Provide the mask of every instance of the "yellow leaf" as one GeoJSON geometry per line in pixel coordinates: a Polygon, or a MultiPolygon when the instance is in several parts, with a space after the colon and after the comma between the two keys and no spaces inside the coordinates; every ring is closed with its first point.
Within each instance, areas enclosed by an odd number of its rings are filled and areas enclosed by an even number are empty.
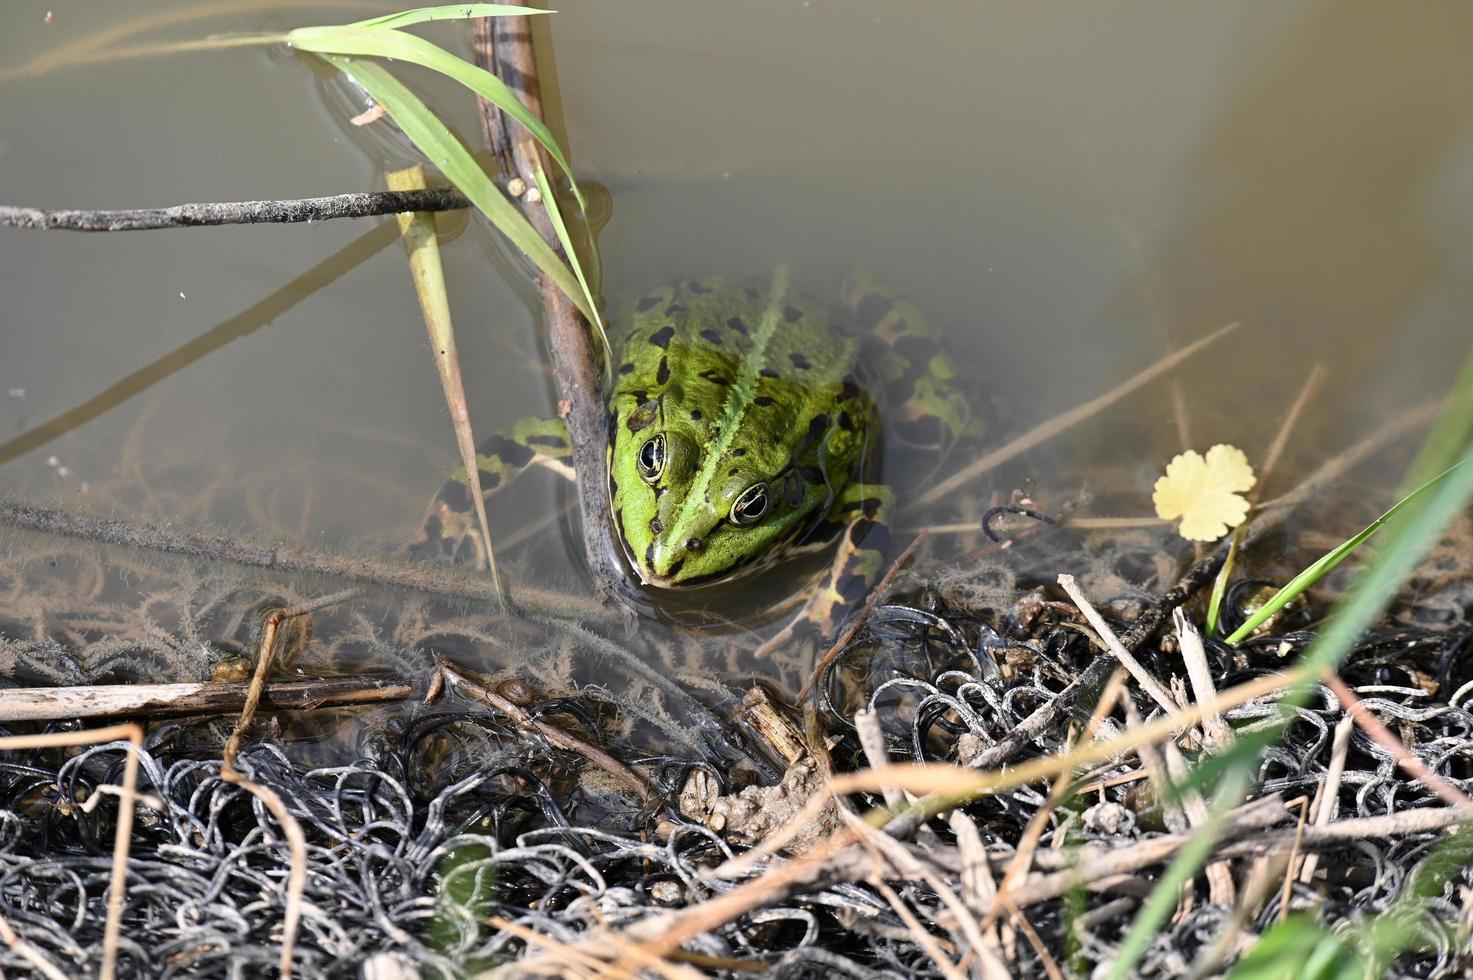
{"type": "Polygon", "coordinates": [[[1188,540],[1210,542],[1218,539],[1243,522],[1250,506],[1241,494],[1252,488],[1256,478],[1245,454],[1234,446],[1219,444],[1210,448],[1205,457],[1191,450],[1176,456],[1167,467],[1165,475],[1156,482],[1153,497],[1157,516],[1165,520],[1181,519],[1179,533],[1188,540]]]}

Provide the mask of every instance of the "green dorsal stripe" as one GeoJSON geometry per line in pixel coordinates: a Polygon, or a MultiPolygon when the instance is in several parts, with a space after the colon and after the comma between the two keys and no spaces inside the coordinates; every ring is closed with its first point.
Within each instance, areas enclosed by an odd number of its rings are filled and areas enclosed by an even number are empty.
{"type": "Polygon", "coordinates": [[[766,350],[779,325],[781,308],[788,288],[788,270],[784,265],[774,269],[768,305],[759,324],[752,334],[752,345],[745,355],[741,369],[728,389],[721,412],[721,432],[718,442],[707,450],[699,472],[684,502],[679,519],[681,525],[691,521],[695,507],[708,502],[710,489],[719,462],[725,455],[738,431],[740,423],[755,396],[755,380],[766,359],[766,350]]]}

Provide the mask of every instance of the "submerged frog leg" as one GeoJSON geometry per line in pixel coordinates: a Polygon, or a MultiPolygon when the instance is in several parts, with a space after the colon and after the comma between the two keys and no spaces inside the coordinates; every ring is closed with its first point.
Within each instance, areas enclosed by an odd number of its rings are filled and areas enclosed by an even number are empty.
{"type": "MultiPolygon", "coordinates": [[[[486,438],[476,449],[482,496],[487,500],[531,466],[541,465],[569,479],[574,479],[571,444],[565,423],[560,419],[526,418],[509,429],[486,438]]],[[[465,468],[461,466],[444,484],[429,507],[420,533],[408,548],[409,555],[419,558],[448,558],[458,563],[478,564],[482,546],[465,468]]]]}
{"type": "Polygon", "coordinates": [[[967,399],[958,388],[955,364],[941,344],[941,332],[929,324],[914,304],[860,272],[848,276],[842,286],[842,298],[870,339],[869,355],[883,387],[887,409],[887,431],[900,447],[943,454],[963,439],[979,439],[985,434],[982,419],[974,417],[967,399]]]}
{"type": "Polygon", "coordinates": [[[888,521],[894,506],[891,490],[885,485],[857,483],[849,485],[835,501],[825,522],[843,533],[829,573],[816,593],[809,598],[790,624],[758,649],[759,656],[771,652],[799,635],[816,633],[826,637],[832,636],[846,615],[859,607],[883,572],[888,556],[890,540],[888,521]]]}

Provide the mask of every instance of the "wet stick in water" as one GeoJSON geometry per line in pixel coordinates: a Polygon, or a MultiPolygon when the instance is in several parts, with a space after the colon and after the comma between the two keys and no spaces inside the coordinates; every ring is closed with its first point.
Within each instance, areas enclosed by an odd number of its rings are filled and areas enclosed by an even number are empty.
{"type": "MultiPolygon", "coordinates": [[[[606,433],[601,394],[602,379],[592,329],[568,295],[546,276],[538,274],[538,286],[547,320],[554,375],[560,400],[559,413],[568,425],[576,474],[585,556],[596,584],[602,593],[629,596],[621,546],[614,534],[605,469],[606,433]]],[[[474,47],[476,63],[485,70],[503,73],[510,80],[522,104],[539,117],[545,113],[530,25],[520,18],[484,19],[477,22],[474,47]]],[[[483,132],[488,146],[496,155],[503,174],[515,174],[525,188],[536,187],[541,161],[534,158],[538,149],[513,137],[513,125],[496,106],[478,96],[483,132]]],[[[552,248],[560,248],[557,232],[544,207],[522,195],[521,202],[528,219],[552,248]]]]}
{"type": "Polygon", "coordinates": [[[465,209],[473,206],[469,199],[451,187],[438,187],[404,191],[361,192],[302,199],[204,203],[192,203],[155,208],[94,210],[86,209],[46,209],[0,204],[0,226],[28,229],[109,232],[264,223],[313,223],[324,220],[391,215],[409,211],[434,212],[465,209]]]}
{"type": "MultiPolygon", "coordinates": [[[[178,528],[91,517],[0,498],[0,524],[40,533],[130,547],[281,572],[318,574],[364,583],[404,589],[474,603],[495,602],[495,591],[483,576],[468,576],[452,568],[329,553],[304,551],[178,528]]],[[[523,608],[539,611],[546,616],[571,617],[583,622],[608,616],[602,605],[585,596],[543,589],[524,588],[518,593],[523,608]]]]}
{"type": "MultiPolygon", "coordinates": [[[[85,686],[14,688],[0,691],[0,723],[120,716],[136,717],[145,716],[203,715],[241,711],[250,689],[248,684],[231,682],[200,683],[120,684],[85,686]]],[[[411,695],[412,685],[405,678],[392,674],[379,673],[269,682],[261,695],[261,707],[266,710],[312,710],[325,707],[403,700],[411,695]]]]}

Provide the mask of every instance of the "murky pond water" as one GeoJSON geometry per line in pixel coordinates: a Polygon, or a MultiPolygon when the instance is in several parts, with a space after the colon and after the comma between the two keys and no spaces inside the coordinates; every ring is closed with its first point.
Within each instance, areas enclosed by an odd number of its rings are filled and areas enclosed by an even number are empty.
{"type": "MultiPolygon", "coordinates": [[[[1473,65],[1465,56],[1473,10],[1453,3],[1415,19],[1373,6],[1258,3],[1209,8],[1142,3],[1087,10],[1072,4],[954,4],[907,8],[866,0],[574,3],[561,4],[552,27],[563,112],[579,172],[609,188],[614,216],[600,239],[611,301],[684,275],[765,274],[785,262],[808,294],[828,300],[845,271],[862,266],[909,295],[947,332],[965,378],[998,418],[995,444],[1111,387],[1164,353],[1231,321],[1242,328],[1165,384],[1158,383],[965,493],[979,502],[1023,484],[1052,501],[1078,492],[1081,469],[1107,464],[1128,474],[1110,514],[1149,516],[1151,484],[1183,438],[1198,450],[1226,440],[1261,455],[1314,363],[1324,362],[1329,378],[1299,426],[1278,488],[1402,409],[1445,390],[1466,348],[1473,245],[1473,65]]],[[[0,229],[0,494],[151,522],[207,523],[308,548],[389,554],[410,538],[457,453],[401,250],[383,220],[92,235],[0,229]]],[[[96,6],[26,0],[0,11],[0,204],[52,207],[145,207],[192,201],[293,198],[381,187],[383,169],[408,159],[398,141],[355,130],[345,120],[359,109],[340,83],[284,52],[253,50],[117,58],[130,45],[365,17],[375,5],[143,4],[96,6]],[[45,59],[110,28],[119,35],[93,54],[51,63],[45,59]]],[[[528,276],[478,219],[444,251],[473,418],[479,434],[555,407],[528,276]]],[[[497,499],[491,515],[513,583],[587,590],[567,520],[518,536],[571,498],[552,476],[534,474],[497,499]]],[[[463,134],[478,134],[471,100],[423,74],[408,73],[463,134]]],[[[445,29],[436,36],[466,52],[466,37],[445,29]]],[[[1397,476],[1392,471],[1366,493],[1385,495],[1397,476]]]]}

